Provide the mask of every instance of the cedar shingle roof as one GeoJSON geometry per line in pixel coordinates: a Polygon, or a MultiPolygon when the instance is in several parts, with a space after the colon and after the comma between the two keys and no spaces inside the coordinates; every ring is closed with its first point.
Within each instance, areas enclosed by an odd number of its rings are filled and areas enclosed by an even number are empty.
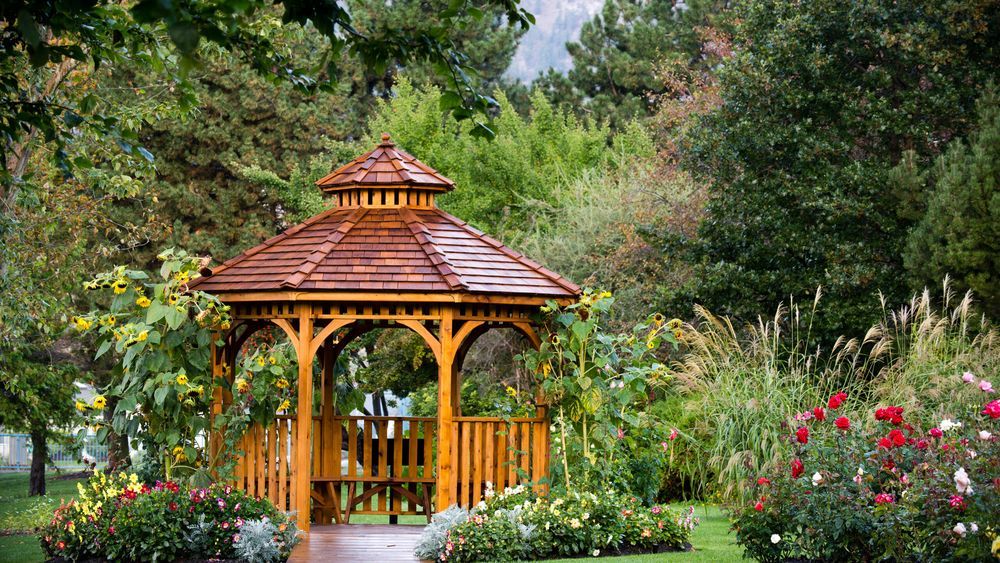
{"type": "MultiPolygon", "coordinates": [[[[227,261],[189,285],[200,290],[215,293],[274,291],[331,291],[461,293],[562,298],[577,296],[580,291],[576,285],[452,216],[434,207],[404,207],[335,207],[305,221],[227,261]]],[[[380,146],[317,183],[340,177],[353,165],[363,163],[354,170],[353,182],[370,177],[373,168],[366,163],[407,158],[408,169],[425,170],[437,181],[451,182],[418,161],[386,144],[390,142],[385,138],[380,146]]],[[[358,188],[381,185],[368,182],[358,188]]],[[[386,180],[395,186],[399,177],[386,180]]]]}
{"type": "Polygon", "coordinates": [[[383,134],[382,141],[376,149],[357,158],[315,182],[324,192],[332,192],[355,187],[380,185],[411,186],[418,186],[439,191],[448,191],[454,188],[454,182],[418,160],[411,155],[396,147],[387,134],[383,134]]]}

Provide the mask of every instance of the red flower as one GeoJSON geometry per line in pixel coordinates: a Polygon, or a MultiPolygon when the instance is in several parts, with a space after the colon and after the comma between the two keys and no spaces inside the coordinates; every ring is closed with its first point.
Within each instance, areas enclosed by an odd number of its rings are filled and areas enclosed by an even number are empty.
{"type": "Polygon", "coordinates": [[[843,402],[847,397],[847,394],[843,392],[838,392],[829,398],[828,403],[828,408],[833,409],[839,408],[843,402]]]}
{"type": "Polygon", "coordinates": [[[939,438],[943,436],[943,431],[936,427],[929,429],[929,435],[936,438],[939,438]]]}
{"type": "Polygon", "coordinates": [[[760,477],[759,479],[758,477],[757,484],[760,486],[766,486],[771,484],[771,482],[768,478],[764,477],[760,477]]]}
{"type": "Polygon", "coordinates": [[[993,400],[987,404],[981,414],[985,414],[989,416],[993,419],[1000,419],[1000,400],[993,400]]]}
{"type": "Polygon", "coordinates": [[[800,459],[794,459],[791,465],[792,475],[793,478],[797,478],[801,476],[804,472],[804,465],[800,459]]]}
{"type": "Polygon", "coordinates": [[[877,442],[879,447],[886,449],[892,449],[892,441],[886,437],[881,437],[877,442]]]}
{"type": "Polygon", "coordinates": [[[65,542],[63,541],[59,541],[57,544],[57,548],[60,550],[64,550],[66,546],[65,542]]]}
{"type": "Polygon", "coordinates": [[[178,508],[178,506],[176,502],[170,502],[168,506],[168,509],[171,511],[176,511],[178,508]]]}
{"type": "Polygon", "coordinates": [[[845,431],[850,428],[850,420],[846,417],[842,416],[837,418],[834,422],[837,428],[845,431]]]}
{"type": "Polygon", "coordinates": [[[958,510],[965,510],[965,503],[964,498],[960,495],[954,495],[950,497],[949,502],[950,506],[958,510]]]}
{"type": "Polygon", "coordinates": [[[807,444],[808,442],[809,432],[807,427],[804,426],[799,428],[796,432],[796,437],[798,442],[802,444],[807,444]]]}
{"type": "Polygon", "coordinates": [[[902,415],[903,411],[902,407],[891,406],[876,410],[875,415],[876,420],[881,420],[888,421],[894,425],[900,425],[903,421],[902,415]]]}
{"type": "Polygon", "coordinates": [[[754,506],[754,509],[759,512],[762,511],[764,507],[762,502],[758,501],[754,506]]]}
{"type": "Polygon", "coordinates": [[[889,432],[888,437],[892,442],[893,446],[898,447],[905,445],[906,441],[905,437],[901,431],[897,429],[894,429],[889,432]]]}
{"type": "Polygon", "coordinates": [[[814,418],[819,421],[824,421],[826,417],[825,410],[821,407],[814,407],[813,412],[814,418]]]}
{"type": "Polygon", "coordinates": [[[925,450],[928,448],[929,444],[926,439],[920,439],[920,440],[916,442],[916,447],[921,450],[925,450]]]}

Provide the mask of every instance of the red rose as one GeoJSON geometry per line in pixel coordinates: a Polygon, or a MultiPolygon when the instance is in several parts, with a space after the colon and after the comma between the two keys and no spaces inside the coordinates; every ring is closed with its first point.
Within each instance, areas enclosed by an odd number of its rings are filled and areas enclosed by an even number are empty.
{"type": "Polygon", "coordinates": [[[797,478],[801,476],[804,472],[804,466],[800,459],[794,459],[791,465],[792,473],[792,478],[797,478]]]}
{"type": "Polygon", "coordinates": [[[763,503],[759,501],[754,505],[754,509],[759,512],[762,511],[763,511],[763,503]]]}
{"type": "Polygon", "coordinates": [[[1000,400],[994,400],[986,404],[982,413],[987,415],[994,419],[1000,419],[1000,400]]]}
{"type": "Polygon", "coordinates": [[[938,438],[943,437],[943,433],[939,428],[935,427],[931,429],[930,428],[929,435],[936,438],[938,438]]]}
{"type": "Polygon", "coordinates": [[[885,449],[891,449],[892,445],[892,441],[888,438],[887,437],[883,437],[878,440],[878,446],[885,449]]]}
{"type": "Polygon", "coordinates": [[[819,421],[824,421],[826,416],[825,411],[822,407],[814,407],[813,412],[814,418],[819,421]]]}
{"type": "Polygon", "coordinates": [[[834,422],[837,428],[847,431],[850,427],[850,420],[846,417],[842,416],[837,418],[834,422]]]}
{"type": "Polygon", "coordinates": [[[803,426],[799,428],[796,432],[796,437],[798,442],[802,444],[808,444],[808,439],[809,433],[808,428],[803,426]]]}
{"type": "Polygon", "coordinates": [[[902,432],[898,429],[894,429],[889,432],[888,437],[892,442],[893,446],[897,447],[902,446],[906,443],[906,439],[902,432]]]}
{"type": "Polygon", "coordinates": [[[916,443],[916,447],[921,450],[925,450],[928,448],[929,444],[926,439],[921,439],[916,443]]]}
{"type": "Polygon", "coordinates": [[[760,477],[757,481],[758,486],[766,486],[771,484],[771,482],[768,478],[764,477],[760,477]]]}
{"type": "Polygon", "coordinates": [[[847,394],[843,392],[838,392],[829,398],[828,404],[828,408],[833,409],[839,408],[843,402],[847,397],[847,394]]]}
{"type": "Polygon", "coordinates": [[[171,511],[176,511],[178,508],[178,506],[176,502],[170,502],[168,506],[168,509],[171,511]]]}

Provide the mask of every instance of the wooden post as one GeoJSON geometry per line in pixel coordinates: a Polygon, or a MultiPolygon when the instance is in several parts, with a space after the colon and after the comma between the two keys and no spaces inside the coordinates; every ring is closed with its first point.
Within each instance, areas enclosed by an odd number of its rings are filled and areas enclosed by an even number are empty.
{"type": "Polygon", "coordinates": [[[292,485],[295,490],[295,508],[299,528],[306,533],[310,528],[311,472],[311,447],[313,392],[312,368],[313,358],[312,346],[313,330],[312,307],[307,302],[296,305],[299,311],[298,337],[295,345],[299,369],[298,395],[295,450],[296,468],[295,479],[292,485]]]}
{"type": "Polygon", "coordinates": [[[440,350],[438,384],[439,382],[437,424],[438,428],[438,457],[436,482],[437,488],[437,496],[436,511],[443,511],[455,501],[451,489],[453,466],[452,453],[454,405],[452,395],[456,392],[453,388],[454,378],[453,362],[454,358],[453,335],[453,323],[454,311],[452,307],[445,305],[442,309],[439,333],[440,350]]]}
{"type": "MultiPolygon", "coordinates": [[[[216,341],[222,336],[218,333],[213,333],[210,348],[212,385],[213,383],[212,404],[209,425],[210,447],[210,463],[218,463],[218,457],[222,449],[222,432],[215,429],[215,417],[223,412],[223,384],[221,380],[223,376],[223,365],[225,354],[217,348],[216,341]]],[[[212,470],[213,474],[217,476],[213,466],[212,470]]]]}

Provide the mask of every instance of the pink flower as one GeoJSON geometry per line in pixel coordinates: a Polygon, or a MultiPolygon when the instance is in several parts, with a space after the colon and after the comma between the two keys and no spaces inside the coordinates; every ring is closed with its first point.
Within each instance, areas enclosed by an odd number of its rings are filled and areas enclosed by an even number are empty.
{"type": "Polygon", "coordinates": [[[985,380],[981,380],[979,384],[979,389],[984,392],[993,394],[994,390],[990,382],[985,380]]]}
{"type": "Polygon", "coordinates": [[[981,414],[985,414],[989,416],[993,419],[1000,419],[1000,400],[994,400],[987,404],[981,414]]]}
{"type": "Polygon", "coordinates": [[[850,428],[850,421],[846,416],[842,416],[835,419],[834,423],[838,429],[846,431],[850,428]]]}
{"type": "Polygon", "coordinates": [[[972,384],[975,380],[975,375],[971,372],[965,372],[962,376],[962,378],[963,382],[972,384]]]}
{"type": "Polygon", "coordinates": [[[964,498],[960,495],[954,495],[950,497],[949,502],[950,506],[958,510],[964,510],[965,506],[964,498]]]}
{"type": "Polygon", "coordinates": [[[894,496],[892,494],[884,493],[880,493],[876,495],[874,500],[876,505],[891,504],[895,502],[894,496]]]}
{"type": "Polygon", "coordinates": [[[623,439],[625,436],[624,430],[620,427],[617,430],[617,435],[618,439],[623,439]]]}
{"type": "Polygon", "coordinates": [[[928,441],[924,439],[921,439],[917,441],[916,446],[919,450],[925,450],[927,449],[929,445],[928,441]]]}
{"type": "Polygon", "coordinates": [[[668,438],[672,441],[676,439],[678,436],[678,431],[676,428],[672,428],[670,434],[668,438]]]}
{"type": "Polygon", "coordinates": [[[943,436],[943,431],[940,429],[936,427],[930,429],[929,434],[931,436],[937,438],[939,438],[943,436]]]}
{"type": "Polygon", "coordinates": [[[658,515],[662,512],[662,508],[659,505],[652,507],[651,511],[652,513],[653,514],[658,515]]]}
{"type": "Polygon", "coordinates": [[[798,413],[793,417],[797,421],[802,422],[810,420],[813,418],[813,413],[810,411],[803,411],[805,412],[798,413]]]}
{"type": "Polygon", "coordinates": [[[665,454],[668,450],[668,446],[669,448],[668,442],[664,441],[661,442],[661,446],[663,449],[663,450],[665,454]]]}

